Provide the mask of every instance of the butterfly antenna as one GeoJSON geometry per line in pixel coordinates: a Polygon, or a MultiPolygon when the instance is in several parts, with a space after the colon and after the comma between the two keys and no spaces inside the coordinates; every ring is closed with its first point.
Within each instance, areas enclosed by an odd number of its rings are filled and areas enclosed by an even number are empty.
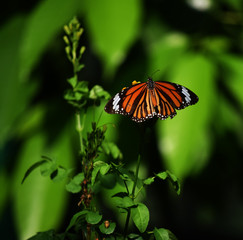
{"type": "Polygon", "coordinates": [[[98,124],[104,111],[103,108],[101,112],[99,115],[97,122],[97,127],[98,125],[98,124]]]}
{"type": "Polygon", "coordinates": [[[152,78],[154,74],[160,71],[160,69],[158,69],[154,71],[151,75],[152,78]]]}

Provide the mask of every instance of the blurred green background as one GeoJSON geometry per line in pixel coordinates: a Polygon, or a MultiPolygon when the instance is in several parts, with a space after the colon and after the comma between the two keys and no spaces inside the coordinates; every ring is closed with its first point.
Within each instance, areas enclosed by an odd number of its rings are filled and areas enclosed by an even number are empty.
{"type": "MultiPolygon", "coordinates": [[[[83,40],[86,50],[83,61],[86,66],[80,75],[80,79],[89,81],[91,86],[99,84],[112,94],[120,91],[122,87],[131,85],[132,80],[143,81],[153,74],[153,79],[171,81],[184,85],[195,92],[199,97],[199,104],[182,110],[173,120],[159,121],[145,140],[144,159],[142,163],[141,174],[145,176],[168,169],[182,180],[182,194],[178,198],[167,184],[155,183],[147,192],[146,203],[151,212],[150,228],[159,227],[169,228],[179,239],[243,239],[243,93],[243,2],[239,0],[173,0],[169,1],[157,0],[144,1],[140,0],[56,0],[14,1],[6,3],[0,10],[0,127],[0,230],[2,239],[26,239],[37,232],[53,228],[63,232],[71,217],[78,209],[79,196],[69,194],[65,189],[65,183],[53,183],[47,178],[41,177],[38,170],[32,173],[22,186],[21,181],[27,168],[35,162],[40,160],[40,155],[46,155],[56,160],[65,167],[79,166],[77,159],[78,146],[73,111],[63,99],[63,95],[68,86],[66,79],[72,76],[72,67],[65,55],[63,37],[63,25],[68,23],[76,14],[85,30],[83,40]]],[[[123,161],[131,168],[136,160],[139,141],[139,125],[125,116],[109,115],[104,112],[101,118],[102,123],[115,123],[117,127],[108,127],[107,138],[116,142],[123,153],[123,161]]],[[[91,113],[87,120],[97,120],[104,106],[105,101],[95,114],[91,113]]]]}

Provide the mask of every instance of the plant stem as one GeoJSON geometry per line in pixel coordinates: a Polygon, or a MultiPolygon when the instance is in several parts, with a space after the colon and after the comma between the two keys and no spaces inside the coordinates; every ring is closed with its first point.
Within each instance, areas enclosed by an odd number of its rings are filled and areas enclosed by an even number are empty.
{"type": "Polygon", "coordinates": [[[79,135],[80,143],[80,153],[84,152],[83,151],[83,135],[82,137],[83,127],[81,121],[80,111],[76,113],[76,129],[79,135]]]}
{"type": "MultiPolygon", "coordinates": [[[[143,147],[145,131],[146,130],[146,126],[144,124],[140,130],[140,138],[139,151],[136,168],[135,174],[135,178],[133,184],[132,192],[131,196],[132,200],[134,200],[136,196],[135,194],[137,183],[139,170],[141,159],[141,155],[143,147]]],[[[131,213],[131,209],[129,208],[126,219],[124,233],[124,240],[126,237],[127,233],[130,219],[131,213]]]]}
{"type": "Polygon", "coordinates": [[[132,198],[134,201],[136,187],[137,183],[139,170],[141,160],[140,153],[138,156],[136,169],[135,176],[135,180],[133,185],[132,194],[132,198]]]}
{"type": "MultiPolygon", "coordinates": [[[[131,196],[132,200],[136,199],[135,198],[135,193],[138,177],[139,169],[141,160],[140,153],[138,156],[137,162],[135,175],[135,179],[133,183],[132,193],[131,196]]],[[[131,213],[131,209],[129,208],[127,215],[125,226],[124,235],[124,239],[127,234],[129,222],[131,213]]]]}

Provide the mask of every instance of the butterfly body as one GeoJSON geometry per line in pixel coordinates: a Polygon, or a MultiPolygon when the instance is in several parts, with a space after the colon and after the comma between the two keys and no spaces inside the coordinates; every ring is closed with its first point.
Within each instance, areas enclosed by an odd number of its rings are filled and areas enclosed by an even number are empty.
{"type": "Polygon", "coordinates": [[[198,102],[198,96],[187,88],[181,85],[169,82],[163,81],[154,81],[149,77],[147,83],[137,83],[130,87],[125,88],[120,92],[115,95],[105,106],[105,111],[112,114],[116,114],[129,115],[133,121],[142,122],[147,120],[156,116],[163,121],[169,117],[172,118],[176,115],[176,111],[198,102]]]}

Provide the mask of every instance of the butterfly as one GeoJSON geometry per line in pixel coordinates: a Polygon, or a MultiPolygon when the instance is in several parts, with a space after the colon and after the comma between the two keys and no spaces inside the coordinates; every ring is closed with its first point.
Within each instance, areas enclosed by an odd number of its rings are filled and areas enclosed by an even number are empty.
{"type": "Polygon", "coordinates": [[[187,88],[181,85],[175,83],[163,81],[153,81],[152,78],[148,78],[147,82],[142,83],[138,83],[134,81],[132,86],[124,88],[118,93],[106,104],[105,109],[106,112],[112,114],[119,114],[126,115],[130,116],[133,121],[138,122],[143,122],[154,117],[158,117],[160,120],[164,120],[168,118],[168,117],[173,118],[177,114],[176,111],[197,103],[199,99],[197,95],[187,88]]]}

